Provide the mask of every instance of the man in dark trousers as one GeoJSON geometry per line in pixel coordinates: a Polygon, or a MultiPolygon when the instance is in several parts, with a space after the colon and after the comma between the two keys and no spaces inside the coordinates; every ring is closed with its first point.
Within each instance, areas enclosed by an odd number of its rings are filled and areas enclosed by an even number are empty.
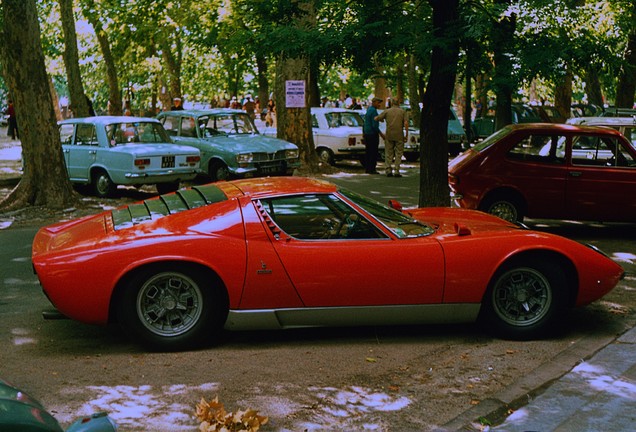
{"type": "Polygon", "coordinates": [[[365,162],[364,164],[366,173],[373,174],[379,174],[376,170],[377,159],[378,155],[379,141],[380,135],[384,140],[384,135],[379,128],[379,122],[375,118],[378,114],[377,110],[381,105],[383,99],[377,98],[373,98],[371,106],[367,110],[364,117],[363,132],[364,143],[366,147],[365,154],[365,162]]]}

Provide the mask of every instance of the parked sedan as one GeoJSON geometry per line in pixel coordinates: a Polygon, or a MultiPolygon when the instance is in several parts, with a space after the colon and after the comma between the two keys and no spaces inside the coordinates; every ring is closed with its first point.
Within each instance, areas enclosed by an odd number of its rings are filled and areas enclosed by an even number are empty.
{"type": "Polygon", "coordinates": [[[127,334],[150,347],[163,350],[185,349],[219,335],[220,330],[269,329],[328,326],[471,322],[479,319],[499,335],[520,339],[535,338],[559,328],[557,323],[566,308],[588,304],[609,292],[623,276],[623,268],[595,249],[558,236],[525,229],[482,212],[445,208],[429,208],[398,211],[399,205],[387,206],[324,181],[298,177],[273,177],[264,179],[239,180],[198,186],[91,216],[42,228],[33,241],[32,263],[47,296],[63,315],[86,323],[103,324],[119,322],[127,334]]]}
{"type": "Polygon", "coordinates": [[[224,109],[207,109],[203,110],[188,110],[164,112],[159,114],[158,118],[176,143],[197,147],[201,153],[201,169],[212,181],[262,176],[291,174],[293,170],[299,166],[299,151],[296,145],[280,139],[261,135],[246,112],[240,110],[224,109]]]}
{"type": "Polygon", "coordinates": [[[188,181],[195,178],[199,169],[200,155],[196,148],[173,144],[160,123],[156,119],[138,117],[120,116],[98,116],[94,117],[66,119],[58,123],[67,171],[70,179],[74,183],[92,185],[96,195],[102,197],[112,196],[118,185],[134,185],[155,184],[160,194],[176,190],[181,181],[188,181]]]}
{"type": "MultiPolygon", "coordinates": [[[[486,112],[481,117],[476,117],[473,121],[473,139],[482,139],[489,136],[495,132],[496,108],[495,106],[491,107],[488,107],[486,112]]],[[[519,103],[513,103],[511,107],[512,124],[533,123],[545,121],[529,106],[519,103]]]]}
{"type": "Polygon", "coordinates": [[[623,134],[627,139],[631,141],[633,146],[636,148],[636,117],[575,117],[567,120],[567,124],[579,125],[600,126],[610,127],[617,130],[623,134]]]}
{"type": "Polygon", "coordinates": [[[568,219],[585,221],[636,222],[636,194],[636,151],[627,139],[616,130],[600,127],[589,127],[558,124],[527,124],[507,126],[453,160],[449,164],[449,183],[457,204],[464,208],[482,210],[510,221],[520,221],[526,216],[533,218],[568,219]]]}

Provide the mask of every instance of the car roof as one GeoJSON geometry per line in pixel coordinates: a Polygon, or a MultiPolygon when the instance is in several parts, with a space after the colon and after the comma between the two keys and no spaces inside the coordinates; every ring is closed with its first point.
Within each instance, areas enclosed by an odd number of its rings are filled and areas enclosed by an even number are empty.
{"type": "Polygon", "coordinates": [[[60,121],[58,124],[75,124],[80,123],[87,124],[106,125],[116,123],[130,123],[149,122],[158,123],[158,120],[148,117],[122,116],[94,116],[90,117],[76,118],[71,118],[60,121]]]}
{"type": "Polygon", "coordinates": [[[575,117],[567,120],[567,124],[582,125],[593,125],[616,126],[636,126],[636,118],[632,117],[575,117]]]}
{"type": "Polygon", "coordinates": [[[239,109],[223,108],[212,108],[208,109],[194,109],[182,110],[166,111],[159,114],[160,116],[165,115],[169,115],[185,117],[198,117],[207,115],[238,114],[248,114],[244,111],[239,109]]]}
{"type": "Polygon", "coordinates": [[[536,130],[542,132],[552,132],[556,133],[563,132],[561,133],[569,132],[596,133],[600,132],[611,135],[622,136],[619,131],[601,126],[592,126],[555,123],[520,123],[518,124],[509,125],[505,127],[514,131],[523,130],[536,130]]]}

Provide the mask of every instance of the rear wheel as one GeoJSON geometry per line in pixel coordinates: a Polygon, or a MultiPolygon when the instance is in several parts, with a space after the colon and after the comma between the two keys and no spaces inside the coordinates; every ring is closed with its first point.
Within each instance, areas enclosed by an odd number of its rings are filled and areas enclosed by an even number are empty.
{"type": "Polygon", "coordinates": [[[152,349],[167,351],[180,350],[198,346],[206,339],[219,333],[227,316],[227,304],[219,286],[210,286],[210,278],[205,278],[202,273],[195,270],[177,268],[168,266],[161,269],[157,268],[147,269],[136,274],[128,283],[116,306],[119,321],[124,331],[130,334],[140,343],[152,349]]]}
{"type": "Polygon", "coordinates": [[[548,330],[555,328],[554,324],[558,321],[565,307],[566,301],[567,284],[565,276],[560,267],[555,263],[537,259],[528,259],[504,266],[496,273],[484,298],[482,309],[482,316],[494,332],[504,337],[521,340],[535,338],[545,335],[548,330]]]}
{"type": "Polygon", "coordinates": [[[100,169],[93,174],[92,181],[93,188],[97,196],[102,198],[109,197],[113,196],[115,192],[117,187],[112,181],[108,173],[104,170],[100,169]]]}

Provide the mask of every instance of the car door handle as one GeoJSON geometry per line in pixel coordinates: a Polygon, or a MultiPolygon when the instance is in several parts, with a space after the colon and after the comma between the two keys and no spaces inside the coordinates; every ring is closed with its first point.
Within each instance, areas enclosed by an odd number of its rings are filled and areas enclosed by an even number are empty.
{"type": "Polygon", "coordinates": [[[88,152],[90,155],[94,155],[96,154],[96,150],[92,150],[88,152]]]}
{"type": "Polygon", "coordinates": [[[570,171],[569,174],[570,176],[575,177],[580,177],[582,174],[582,172],[576,171],[570,171]]]}

